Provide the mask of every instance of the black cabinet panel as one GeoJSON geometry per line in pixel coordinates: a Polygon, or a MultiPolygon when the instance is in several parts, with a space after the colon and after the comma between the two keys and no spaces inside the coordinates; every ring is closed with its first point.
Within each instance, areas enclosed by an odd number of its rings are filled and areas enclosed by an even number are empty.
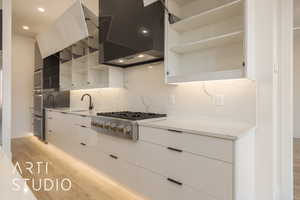
{"type": "Polygon", "coordinates": [[[44,69],[43,72],[43,89],[59,89],[59,53],[57,53],[57,54],[49,56],[43,60],[44,69]]]}
{"type": "Polygon", "coordinates": [[[0,50],[4,49],[3,48],[2,46],[3,44],[2,38],[3,32],[3,23],[2,25],[3,13],[1,9],[0,12],[0,32],[1,30],[0,35],[0,50]]]}

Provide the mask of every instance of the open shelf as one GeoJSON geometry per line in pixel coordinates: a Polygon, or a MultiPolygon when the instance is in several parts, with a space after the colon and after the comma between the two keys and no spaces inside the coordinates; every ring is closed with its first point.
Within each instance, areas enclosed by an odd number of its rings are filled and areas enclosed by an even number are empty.
{"type": "Polygon", "coordinates": [[[209,72],[205,72],[197,74],[185,75],[172,76],[168,76],[168,83],[175,83],[186,82],[201,81],[214,80],[233,79],[237,79],[245,77],[245,72],[244,68],[240,68],[242,69],[236,69],[223,71],[209,72]]]}
{"type": "Polygon", "coordinates": [[[243,0],[237,0],[233,2],[232,2],[205,12],[199,14],[194,16],[189,17],[171,25],[171,28],[179,32],[186,32],[205,25],[212,24],[216,23],[225,19],[228,18],[235,16],[239,16],[243,15],[243,7],[244,5],[243,0]]]}
{"type": "Polygon", "coordinates": [[[180,54],[191,53],[189,52],[200,51],[206,49],[212,48],[220,46],[225,46],[223,45],[235,43],[242,42],[244,37],[244,33],[243,31],[239,31],[237,32],[231,33],[207,39],[194,42],[187,43],[179,45],[174,46],[170,48],[170,50],[176,53],[180,54]]]}

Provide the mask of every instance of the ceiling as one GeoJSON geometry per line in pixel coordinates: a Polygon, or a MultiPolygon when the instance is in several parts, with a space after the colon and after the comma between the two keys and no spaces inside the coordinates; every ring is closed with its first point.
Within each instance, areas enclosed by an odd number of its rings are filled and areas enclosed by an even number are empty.
{"type": "MultiPolygon", "coordinates": [[[[27,1],[21,0],[12,0],[13,12],[13,28],[14,32],[32,37],[35,37],[37,34],[47,30],[49,26],[54,23],[57,18],[63,14],[66,9],[70,7],[76,0],[25,0],[27,1]],[[45,13],[38,12],[37,7],[41,7],[45,9],[45,13]],[[22,26],[27,26],[31,29],[27,30],[23,30],[22,26]]],[[[84,0],[83,3],[91,10],[96,14],[98,12],[99,8],[98,4],[99,0],[84,0]]]]}

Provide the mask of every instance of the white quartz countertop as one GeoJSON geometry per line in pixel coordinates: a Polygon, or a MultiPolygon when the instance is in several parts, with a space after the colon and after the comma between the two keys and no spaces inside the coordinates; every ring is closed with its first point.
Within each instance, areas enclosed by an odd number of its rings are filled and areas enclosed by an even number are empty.
{"type": "Polygon", "coordinates": [[[241,137],[245,134],[255,129],[255,125],[253,125],[246,123],[233,121],[222,119],[201,118],[197,119],[189,119],[169,118],[165,118],[167,119],[147,122],[140,122],[139,124],[140,126],[156,128],[163,129],[168,129],[180,131],[188,133],[201,135],[215,137],[232,140],[235,140],[241,137]]]}
{"type": "MultiPolygon", "coordinates": [[[[158,119],[143,120],[138,122],[140,126],[164,129],[169,129],[176,130],[188,133],[208,136],[215,137],[232,140],[235,140],[241,137],[250,131],[255,129],[255,125],[242,122],[233,121],[225,119],[217,119],[205,117],[201,117],[196,119],[187,117],[183,119],[174,117],[166,117],[168,118],[158,119]]],[[[45,108],[48,110],[55,112],[63,112],[71,114],[88,116],[92,117],[93,116],[97,116],[96,114],[99,112],[108,112],[106,111],[90,111],[81,109],[69,108],[45,108]]]]}
{"type": "Polygon", "coordinates": [[[45,110],[49,111],[58,112],[62,112],[76,115],[93,116],[97,116],[97,113],[100,112],[104,112],[102,111],[93,110],[91,111],[82,109],[70,108],[46,108],[45,110]]]}
{"type": "Polygon", "coordinates": [[[7,157],[2,151],[0,146],[0,199],[7,200],[36,200],[35,196],[33,194],[25,183],[25,182],[18,173],[14,173],[14,168],[11,162],[7,157]],[[19,190],[15,190],[16,188],[13,181],[17,181],[14,183],[16,183],[20,186],[21,186],[19,190]]]}

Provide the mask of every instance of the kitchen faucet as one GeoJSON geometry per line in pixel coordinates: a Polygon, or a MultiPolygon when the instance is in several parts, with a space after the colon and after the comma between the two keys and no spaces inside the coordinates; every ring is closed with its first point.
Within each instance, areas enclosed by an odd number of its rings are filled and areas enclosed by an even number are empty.
{"type": "Polygon", "coordinates": [[[85,96],[88,96],[89,98],[89,110],[93,110],[94,107],[92,102],[92,98],[90,94],[85,94],[81,97],[81,101],[83,101],[85,96]]]}

